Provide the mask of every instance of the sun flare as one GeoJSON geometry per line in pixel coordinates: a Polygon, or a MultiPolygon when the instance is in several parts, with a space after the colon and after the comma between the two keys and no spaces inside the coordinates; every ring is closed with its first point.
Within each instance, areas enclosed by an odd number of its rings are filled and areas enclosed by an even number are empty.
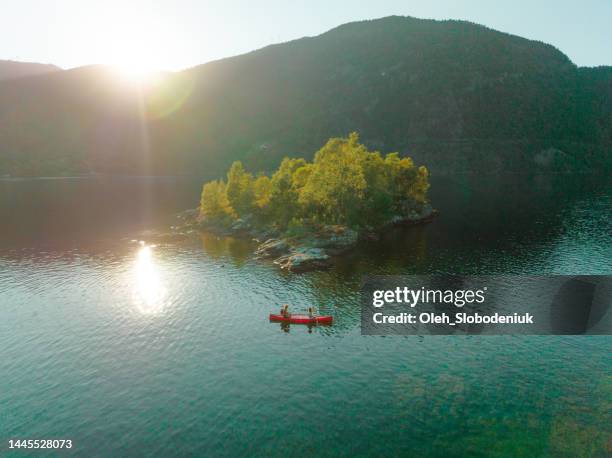
{"type": "Polygon", "coordinates": [[[166,290],[162,283],[153,255],[152,246],[148,246],[143,244],[137,254],[134,269],[134,301],[137,308],[142,314],[149,315],[155,315],[163,312],[166,294],[166,290]]]}
{"type": "Polygon", "coordinates": [[[160,72],[160,70],[149,64],[137,62],[131,62],[129,63],[119,63],[114,65],[115,68],[119,76],[124,80],[131,83],[147,83],[154,82],[160,72]]]}
{"type": "Polygon", "coordinates": [[[172,67],[172,59],[175,52],[177,32],[170,21],[156,14],[144,4],[137,2],[125,2],[120,5],[100,9],[98,24],[104,24],[105,29],[95,31],[94,35],[97,39],[95,49],[98,56],[98,61],[109,65],[115,70],[118,77],[126,82],[133,83],[146,83],[155,82],[161,73],[172,67]]]}

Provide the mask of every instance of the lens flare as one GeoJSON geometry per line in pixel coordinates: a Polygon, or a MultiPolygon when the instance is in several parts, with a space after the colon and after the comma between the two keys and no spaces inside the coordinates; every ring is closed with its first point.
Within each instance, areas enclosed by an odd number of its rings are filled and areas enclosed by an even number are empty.
{"type": "Polygon", "coordinates": [[[154,120],[168,117],[173,114],[179,111],[192,94],[194,87],[193,77],[189,74],[182,73],[172,74],[160,79],[154,90],[147,93],[144,103],[148,119],[154,120]]]}

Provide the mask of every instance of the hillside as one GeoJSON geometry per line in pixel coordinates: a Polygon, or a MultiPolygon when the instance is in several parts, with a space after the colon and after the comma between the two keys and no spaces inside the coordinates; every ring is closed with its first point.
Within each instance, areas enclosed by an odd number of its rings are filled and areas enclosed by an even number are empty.
{"type": "Polygon", "coordinates": [[[553,46],[502,33],[464,21],[438,21],[399,17],[345,24],[321,35],[267,47],[247,54],[212,62],[168,76],[161,85],[139,89],[122,84],[103,67],[87,67],[24,79],[0,82],[0,174],[31,175],[86,173],[187,173],[210,177],[221,173],[236,158],[255,170],[273,170],[284,155],[309,157],[328,138],[359,130],[363,142],[370,148],[409,154],[436,173],[449,171],[552,170],[592,170],[610,166],[612,145],[612,67],[579,68],[553,46]]]}
{"type": "Polygon", "coordinates": [[[62,70],[58,67],[53,65],[35,63],[0,60],[0,81],[5,80],[35,75],[44,74],[62,70]]]}

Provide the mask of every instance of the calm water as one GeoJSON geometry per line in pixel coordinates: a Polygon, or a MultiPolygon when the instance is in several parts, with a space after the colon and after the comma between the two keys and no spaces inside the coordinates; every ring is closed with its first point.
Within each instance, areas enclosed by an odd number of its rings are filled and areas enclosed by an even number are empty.
{"type": "Polygon", "coordinates": [[[144,230],[171,224],[173,213],[197,203],[199,183],[173,179],[0,180],[0,456],[5,452],[8,438],[71,438],[76,446],[71,451],[83,456],[146,455],[268,456],[315,455],[509,456],[574,456],[579,451],[590,457],[610,454],[612,431],[612,340],[608,337],[361,337],[359,327],[359,285],[363,274],[442,273],[612,274],[612,183],[588,177],[458,177],[434,179],[431,198],[442,215],[429,226],[394,231],[377,244],[366,244],[331,271],[297,275],[281,273],[273,265],[252,261],[250,242],[206,236],[177,245],[149,246],[144,230]],[[335,316],[335,326],[312,329],[268,323],[267,314],[284,301],[304,310],[309,305],[335,316]]]}

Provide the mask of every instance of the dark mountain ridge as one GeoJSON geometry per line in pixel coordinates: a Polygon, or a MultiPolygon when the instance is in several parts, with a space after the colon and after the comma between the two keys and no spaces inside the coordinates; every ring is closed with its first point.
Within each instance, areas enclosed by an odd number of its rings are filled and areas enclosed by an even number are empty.
{"type": "Polygon", "coordinates": [[[271,170],[285,155],[310,157],[328,138],[358,131],[367,146],[386,152],[397,150],[429,166],[433,173],[451,171],[599,170],[610,166],[612,145],[612,67],[580,68],[554,47],[462,21],[437,21],[398,17],[345,24],[316,37],[304,38],[205,64],[169,76],[158,86],[139,88],[119,84],[105,67],[86,67],[58,73],[0,83],[0,174],[27,175],[95,172],[116,173],[185,173],[209,176],[220,174],[234,159],[241,159],[254,170],[271,170]]]}
{"type": "Polygon", "coordinates": [[[54,65],[26,62],[22,62],[7,60],[0,60],[0,81],[5,80],[49,73],[54,72],[61,71],[61,69],[54,65]]]}

